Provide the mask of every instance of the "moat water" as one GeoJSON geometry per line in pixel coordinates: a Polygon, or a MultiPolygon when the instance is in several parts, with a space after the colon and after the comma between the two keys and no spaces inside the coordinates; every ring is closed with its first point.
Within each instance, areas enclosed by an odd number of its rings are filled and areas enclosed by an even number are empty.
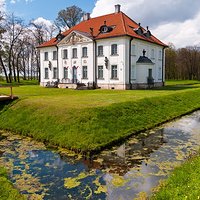
{"type": "Polygon", "coordinates": [[[37,142],[30,138],[11,134],[7,132],[0,131],[0,165],[5,166],[8,170],[10,175],[10,179],[22,194],[26,195],[28,199],[62,200],[71,199],[75,200],[86,199],[131,200],[139,196],[151,196],[153,188],[158,185],[161,180],[165,179],[174,168],[198,150],[200,145],[200,110],[190,115],[141,134],[133,137],[120,146],[104,151],[90,159],[86,159],[82,157],[64,149],[49,149],[43,143],[37,142]]]}

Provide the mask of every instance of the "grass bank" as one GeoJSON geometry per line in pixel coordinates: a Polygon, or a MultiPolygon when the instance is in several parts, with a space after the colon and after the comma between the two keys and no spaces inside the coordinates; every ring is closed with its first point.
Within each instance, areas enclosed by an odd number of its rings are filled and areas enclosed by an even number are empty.
{"type": "Polygon", "coordinates": [[[0,167],[0,199],[3,200],[25,200],[25,198],[16,190],[8,179],[6,171],[4,168],[0,167]]]}
{"type": "Polygon", "coordinates": [[[199,188],[200,184],[200,155],[199,155],[192,158],[187,161],[182,165],[174,170],[173,172],[167,180],[163,183],[159,189],[159,191],[150,199],[155,200],[168,200],[172,199],[175,200],[186,199],[191,200],[196,199],[200,199],[200,192],[199,188]]]}
{"type": "Polygon", "coordinates": [[[20,79],[20,82],[19,83],[17,82],[8,83],[4,80],[5,81],[1,80],[0,81],[0,86],[3,85],[3,86],[6,85],[18,86],[21,85],[39,85],[39,81],[37,80],[26,80],[20,79]]]}
{"type": "Polygon", "coordinates": [[[38,140],[42,141],[46,141],[51,144],[60,146],[75,150],[83,151],[98,151],[113,144],[122,140],[139,131],[151,128],[155,126],[184,114],[200,108],[200,86],[196,84],[185,87],[175,86],[168,86],[162,89],[156,90],[143,90],[121,91],[100,90],[90,91],[80,91],[60,89],[44,88],[37,86],[24,86],[15,88],[14,93],[20,97],[20,99],[9,105],[3,107],[0,113],[0,129],[8,130],[12,131],[33,137],[38,140]]]}

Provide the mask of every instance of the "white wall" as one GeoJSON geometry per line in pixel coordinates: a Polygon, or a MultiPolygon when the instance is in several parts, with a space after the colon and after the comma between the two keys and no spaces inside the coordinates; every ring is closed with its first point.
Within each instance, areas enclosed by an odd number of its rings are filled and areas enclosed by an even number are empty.
{"type": "MultiPolygon", "coordinates": [[[[97,56],[97,61],[96,65],[98,74],[98,67],[99,65],[103,66],[103,79],[97,79],[97,83],[104,88],[110,88],[114,86],[119,85],[118,89],[125,89],[129,82],[129,51],[130,37],[126,36],[122,37],[110,38],[104,39],[100,39],[96,41],[96,47],[98,51],[98,45],[102,45],[104,54],[102,57],[97,56]],[[117,65],[118,79],[111,79],[111,65],[117,65]],[[111,55],[111,44],[117,44],[118,50],[118,55],[111,55]],[[106,69],[105,62],[105,57],[109,59],[108,66],[106,69]]],[[[65,44],[59,44],[58,58],[59,64],[59,77],[58,77],[61,82],[64,77],[64,67],[68,67],[69,79],[72,80],[72,67],[74,66],[78,67],[77,70],[77,78],[79,82],[87,84],[89,82],[94,82],[94,43],[92,40],[88,42],[78,43],[73,45],[65,44]],[[82,79],[82,66],[87,66],[88,75],[88,79],[82,79]],[[88,55],[87,58],[82,58],[82,48],[87,46],[87,51],[88,55]],[[68,58],[63,60],[62,53],[64,49],[68,49],[68,58]],[[72,58],[72,49],[77,47],[77,58],[72,58]]],[[[162,82],[162,74],[165,72],[162,72],[162,51],[163,47],[158,45],[137,39],[133,39],[131,43],[131,48],[135,47],[135,51],[132,50],[131,55],[131,83],[147,83],[147,78],[149,66],[140,66],[135,63],[142,54],[144,48],[146,51],[146,56],[156,64],[151,65],[153,73],[154,82],[162,82]],[[155,53],[152,56],[152,50],[155,53]]],[[[41,85],[45,85],[46,82],[50,81],[50,82],[58,80],[53,78],[53,67],[57,67],[57,60],[53,60],[53,51],[56,51],[58,49],[55,47],[40,48],[41,66],[41,85]],[[49,68],[49,62],[50,61],[52,64],[52,70],[49,69],[49,79],[44,79],[45,74],[44,68],[49,68]],[[44,52],[48,52],[49,55],[49,61],[45,61],[44,60],[44,52]]]]}
{"type": "Polygon", "coordinates": [[[135,52],[132,52],[131,60],[133,72],[132,73],[132,78],[131,82],[134,83],[140,83],[141,81],[141,77],[143,76],[145,77],[148,72],[148,68],[146,67],[147,69],[137,66],[136,61],[137,63],[138,58],[143,55],[143,49],[147,50],[146,51],[146,56],[150,59],[151,59],[153,63],[155,63],[152,68],[153,74],[154,82],[162,82],[162,51],[163,47],[155,44],[140,40],[136,39],[133,39],[132,44],[133,45],[135,45],[135,52]],[[151,54],[153,54],[152,51],[154,52],[154,55],[151,54]],[[160,56],[161,54],[161,58],[160,56]]]}
{"type": "Polygon", "coordinates": [[[44,47],[46,48],[41,48],[40,51],[40,61],[41,69],[40,67],[41,71],[41,84],[44,85],[49,81],[52,82],[52,81],[56,81],[58,79],[53,79],[53,67],[56,67],[57,69],[57,60],[53,60],[53,51],[57,51],[57,48],[55,47],[44,47]],[[45,79],[45,68],[48,68],[49,78],[47,79],[45,79]],[[46,61],[44,56],[45,52],[48,52],[48,60],[46,61]],[[49,60],[51,64],[51,70],[49,67],[49,60]]]}
{"type": "Polygon", "coordinates": [[[115,37],[117,38],[112,38],[97,40],[97,54],[98,52],[98,46],[103,46],[103,51],[104,55],[102,56],[97,56],[97,68],[98,70],[98,66],[103,66],[103,79],[97,79],[97,83],[101,85],[102,84],[108,84],[108,88],[115,84],[124,85],[126,80],[125,75],[126,77],[126,69],[128,65],[127,54],[127,48],[126,48],[128,41],[127,37],[115,37]],[[118,79],[111,79],[111,71],[112,65],[117,65],[117,67],[118,79]],[[113,44],[117,44],[118,54],[116,55],[111,55],[111,45],[113,44]],[[107,57],[109,61],[108,63],[108,67],[105,66],[105,57],[107,57]]]}
{"type": "Polygon", "coordinates": [[[85,43],[72,45],[63,45],[59,46],[59,76],[61,81],[64,77],[64,67],[68,67],[69,73],[69,78],[71,81],[72,77],[72,70],[73,66],[79,67],[77,69],[77,78],[79,82],[84,83],[92,82],[93,80],[93,43],[91,42],[89,43],[85,43]],[[88,78],[86,79],[82,79],[82,66],[87,66],[88,72],[88,78]],[[62,51],[65,49],[69,50],[68,51],[68,59],[63,59],[62,56],[62,51]],[[88,56],[84,58],[82,56],[82,49],[83,47],[87,47],[87,54],[88,56]],[[73,48],[77,48],[77,58],[72,58],[72,50],[73,48]]]}

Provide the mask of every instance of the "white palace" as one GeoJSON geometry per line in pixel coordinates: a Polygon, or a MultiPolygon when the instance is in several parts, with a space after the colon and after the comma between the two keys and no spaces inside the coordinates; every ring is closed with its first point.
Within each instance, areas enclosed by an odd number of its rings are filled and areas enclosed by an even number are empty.
{"type": "Polygon", "coordinates": [[[122,12],[120,10],[120,5],[115,5],[115,12],[107,15],[91,18],[89,13],[85,14],[82,21],[77,25],[62,33],[61,32],[54,38],[49,41],[44,43],[37,48],[40,50],[41,74],[40,85],[45,86],[57,84],[61,88],[76,88],[77,85],[93,86],[104,89],[130,89],[154,87],[158,87],[164,85],[165,79],[165,49],[167,46],[151,34],[151,33],[147,26],[146,29],[142,27],[122,12]]]}

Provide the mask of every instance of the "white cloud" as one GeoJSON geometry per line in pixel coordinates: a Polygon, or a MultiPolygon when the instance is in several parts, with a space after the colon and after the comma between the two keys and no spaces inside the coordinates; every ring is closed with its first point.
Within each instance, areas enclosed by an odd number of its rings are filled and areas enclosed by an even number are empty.
{"type": "Polygon", "coordinates": [[[16,2],[16,0],[11,0],[10,2],[11,4],[15,4],[16,2]]]}
{"type": "Polygon", "coordinates": [[[33,21],[33,22],[38,25],[45,25],[47,27],[52,26],[52,22],[49,20],[42,18],[44,17],[40,17],[36,19],[33,21]]]}
{"type": "Polygon", "coordinates": [[[200,45],[200,29],[199,25],[200,17],[200,12],[194,19],[190,19],[185,21],[181,23],[169,23],[161,25],[152,31],[158,38],[162,38],[163,41],[167,43],[172,42],[177,47],[182,47],[194,45],[200,45]]]}
{"type": "Polygon", "coordinates": [[[0,0],[0,12],[4,12],[5,10],[5,0],[0,0]]]}
{"type": "Polygon", "coordinates": [[[30,3],[34,1],[33,0],[25,0],[26,3],[30,3]]]}
{"type": "MultiPolygon", "coordinates": [[[[12,4],[15,4],[23,0],[10,0],[11,5],[12,4]]],[[[25,0],[26,5],[28,3],[30,3],[34,0],[25,0]]]]}
{"type": "Polygon", "coordinates": [[[93,17],[115,12],[114,11],[114,5],[119,4],[121,5],[121,10],[138,23],[140,22],[143,27],[149,26],[153,34],[166,43],[171,42],[177,47],[183,47],[187,45],[193,45],[200,44],[200,29],[198,25],[198,21],[200,21],[200,7],[199,0],[187,1],[189,0],[150,0],[136,0],[132,1],[122,0],[97,0],[96,4],[92,12],[91,16],[93,17]]]}

